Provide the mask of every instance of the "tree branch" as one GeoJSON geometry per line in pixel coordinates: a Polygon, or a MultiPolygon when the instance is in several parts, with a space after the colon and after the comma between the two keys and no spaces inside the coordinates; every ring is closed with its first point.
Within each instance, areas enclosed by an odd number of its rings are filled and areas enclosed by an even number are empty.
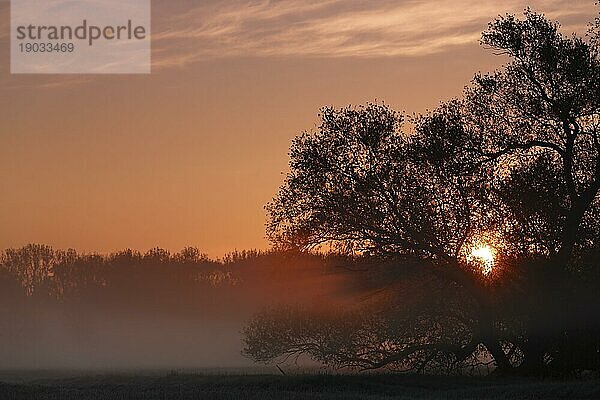
{"type": "Polygon", "coordinates": [[[537,147],[549,149],[553,150],[558,153],[561,157],[565,157],[565,150],[558,145],[553,143],[539,140],[532,140],[525,143],[514,144],[507,147],[501,150],[494,152],[483,152],[482,154],[488,158],[487,162],[488,161],[494,160],[506,155],[515,150],[527,150],[532,149],[537,147]]]}

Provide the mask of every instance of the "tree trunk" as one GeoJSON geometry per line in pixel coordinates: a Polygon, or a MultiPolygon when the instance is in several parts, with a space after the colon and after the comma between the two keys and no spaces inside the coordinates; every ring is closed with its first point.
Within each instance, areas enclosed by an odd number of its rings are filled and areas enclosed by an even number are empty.
{"type": "Polygon", "coordinates": [[[526,343],[520,346],[523,353],[523,362],[518,366],[519,375],[526,376],[543,376],[546,372],[544,360],[544,354],[542,342],[540,338],[534,335],[533,335],[528,338],[526,343]]]}
{"type": "Polygon", "coordinates": [[[497,368],[494,372],[495,374],[504,375],[509,375],[513,372],[513,367],[508,358],[502,347],[497,339],[493,337],[487,337],[482,340],[483,345],[485,346],[493,358],[497,368]]]}
{"type": "Polygon", "coordinates": [[[580,200],[570,209],[564,225],[562,235],[561,246],[553,263],[557,270],[565,270],[568,266],[574,250],[577,241],[579,229],[587,208],[590,206],[591,202],[580,200]]]}
{"type": "Polygon", "coordinates": [[[513,367],[507,355],[501,345],[494,328],[494,315],[493,310],[489,303],[484,303],[480,309],[479,334],[481,338],[481,341],[493,358],[496,365],[496,371],[493,372],[500,375],[508,375],[512,373],[513,367]]]}

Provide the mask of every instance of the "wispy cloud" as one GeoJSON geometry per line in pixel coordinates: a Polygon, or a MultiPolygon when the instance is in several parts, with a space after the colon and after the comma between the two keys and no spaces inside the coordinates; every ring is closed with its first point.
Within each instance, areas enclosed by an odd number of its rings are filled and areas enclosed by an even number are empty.
{"type": "Polygon", "coordinates": [[[19,90],[22,89],[61,89],[79,86],[93,81],[91,74],[87,76],[83,75],[45,75],[41,74],[39,75],[33,75],[13,77],[5,85],[7,89],[19,90]]]}
{"type": "MultiPolygon", "coordinates": [[[[206,2],[166,20],[154,35],[155,57],[154,67],[159,68],[185,64],[204,59],[241,56],[262,57],[285,56],[312,57],[369,57],[420,56],[451,50],[456,46],[475,44],[488,21],[500,13],[521,11],[528,5],[520,0],[496,1],[468,0],[446,1],[383,0],[366,2],[359,0],[333,0],[317,1],[295,0],[263,0],[248,2],[238,0],[233,2],[206,2]]],[[[593,17],[594,9],[591,1],[570,1],[566,7],[564,1],[550,0],[536,0],[528,3],[534,8],[554,18],[568,17],[569,28],[585,27],[585,21],[593,17]]]]}
{"type": "MultiPolygon", "coordinates": [[[[501,1],[479,0],[433,1],[409,0],[232,0],[205,0],[201,2],[156,2],[153,24],[153,70],[157,71],[209,59],[239,57],[350,57],[354,58],[413,57],[452,51],[457,47],[477,44],[481,32],[494,17],[507,12],[519,13],[528,5],[535,9],[563,22],[566,30],[585,32],[585,24],[599,12],[591,0],[572,0],[567,3],[563,0],[505,0],[501,1]]],[[[9,0],[0,0],[0,47],[8,46],[9,0]]]]}

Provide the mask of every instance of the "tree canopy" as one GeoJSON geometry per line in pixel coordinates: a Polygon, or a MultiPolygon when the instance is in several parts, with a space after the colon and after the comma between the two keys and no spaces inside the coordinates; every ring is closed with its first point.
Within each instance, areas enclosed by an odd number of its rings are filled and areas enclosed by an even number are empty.
{"type": "MultiPolygon", "coordinates": [[[[419,318],[426,322],[415,332],[394,322],[386,334],[357,346],[321,353],[328,346],[305,347],[297,345],[319,334],[295,335],[284,312],[273,316],[280,324],[250,325],[246,333],[247,355],[265,362],[286,354],[305,352],[326,363],[343,353],[354,362],[337,362],[341,365],[374,368],[395,366],[403,370],[441,364],[440,357],[450,357],[456,366],[468,359],[482,361],[482,348],[501,372],[520,371],[531,373],[570,371],[580,368],[598,368],[600,360],[582,356],[600,351],[599,320],[587,311],[600,303],[589,282],[597,282],[600,229],[600,68],[599,23],[597,19],[586,37],[562,34],[559,24],[527,9],[522,20],[510,14],[491,22],[480,43],[510,61],[493,73],[477,74],[461,98],[444,103],[429,113],[409,118],[380,103],[337,109],[327,106],[320,111],[321,124],[316,132],[305,132],[292,141],[289,172],[276,197],[266,207],[268,212],[267,235],[277,247],[310,249],[327,244],[338,250],[395,261],[396,265],[418,263],[424,274],[432,274],[441,290],[413,295],[436,296],[451,292],[457,300],[452,307],[417,307],[387,314],[385,322],[419,318]],[[479,246],[494,249],[494,272],[488,276],[473,262],[472,251],[479,246]],[[277,351],[265,351],[269,344],[258,339],[269,328],[287,338],[277,351]],[[469,321],[457,332],[457,317],[469,321]],[[434,326],[445,327],[437,335],[434,326]]],[[[366,326],[379,326],[371,320],[366,326]]]]}

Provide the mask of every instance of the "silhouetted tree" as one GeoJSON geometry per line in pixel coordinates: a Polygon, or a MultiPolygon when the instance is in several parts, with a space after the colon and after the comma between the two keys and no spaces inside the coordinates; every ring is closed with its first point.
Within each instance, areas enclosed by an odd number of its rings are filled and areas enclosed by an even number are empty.
{"type": "MultiPolygon", "coordinates": [[[[509,14],[492,22],[482,37],[482,44],[509,58],[509,63],[494,73],[476,76],[461,100],[453,100],[412,121],[413,129],[402,131],[403,117],[385,105],[371,104],[360,108],[322,109],[319,131],[303,133],[292,142],[290,172],[275,199],[266,206],[269,216],[266,233],[277,246],[310,249],[327,243],[341,250],[394,257],[401,262],[418,262],[435,276],[436,284],[458,292],[455,311],[442,306],[410,309],[424,320],[450,327],[458,314],[468,315],[468,335],[445,336],[407,330],[403,340],[382,341],[388,355],[353,346],[354,365],[367,368],[393,365],[408,369],[437,362],[442,353],[459,365],[483,346],[501,372],[522,371],[526,373],[562,372],[599,366],[598,359],[581,358],[581,353],[600,351],[598,319],[583,308],[598,305],[598,296],[583,282],[593,276],[584,271],[597,270],[599,230],[600,148],[600,57],[598,45],[598,21],[588,40],[559,33],[559,25],[527,9],[523,21],[509,14]],[[468,259],[476,244],[491,244],[497,251],[496,270],[486,277],[468,259]],[[425,346],[417,351],[422,357],[413,358],[415,342],[425,346]]],[[[287,328],[286,345],[273,352],[264,349],[270,345],[255,338],[265,334],[258,325],[247,331],[246,353],[262,362],[279,355],[305,351],[323,362],[329,360],[311,348],[296,347],[307,338],[287,328]]],[[[263,329],[279,329],[274,322],[263,329]]]]}
{"type": "Polygon", "coordinates": [[[53,274],[53,269],[57,262],[57,258],[54,251],[51,247],[42,245],[30,244],[20,249],[9,249],[5,250],[1,258],[2,268],[17,277],[27,294],[31,295],[45,285],[47,285],[53,274]]]}
{"type": "Polygon", "coordinates": [[[178,253],[172,256],[172,258],[175,262],[183,264],[191,264],[203,262],[210,262],[209,257],[205,254],[200,252],[197,248],[193,247],[186,247],[178,253]]]}

